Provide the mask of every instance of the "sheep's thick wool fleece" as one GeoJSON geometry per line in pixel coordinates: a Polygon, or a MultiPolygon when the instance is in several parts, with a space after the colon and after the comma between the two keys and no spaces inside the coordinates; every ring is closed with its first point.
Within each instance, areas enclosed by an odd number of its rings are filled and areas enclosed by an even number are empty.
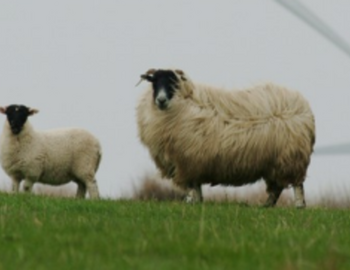
{"type": "Polygon", "coordinates": [[[315,141],[315,127],[313,114],[308,103],[301,94],[270,83],[259,85],[250,89],[239,91],[228,91],[203,85],[194,84],[188,80],[180,82],[179,88],[170,102],[170,106],[164,111],[158,109],[153,100],[152,87],[148,88],[142,96],[137,108],[138,126],[140,139],[149,149],[151,155],[164,177],[174,178],[181,186],[181,182],[191,181],[201,183],[241,185],[254,182],[261,177],[265,179],[278,179],[279,183],[284,186],[303,182],[315,141]]]}
{"type": "Polygon", "coordinates": [[[101,148],[99,142],[88,132],[82,129],[60,129],[38,132],[33,129],[29,122],[25,124],[21,133],[17,136],[12,135],[7,120],[0,140],[1,150],[0,156],[2,165],[5,171],[10,175],[17,175],[21,178],[29,179],[34,182],[39,182],[57,185],[69,182],[72,178],[77,176],[93,178],[99,164],[101,152],[101,148]],[[86,175],[88,173],[92,175],[86,175]]]}

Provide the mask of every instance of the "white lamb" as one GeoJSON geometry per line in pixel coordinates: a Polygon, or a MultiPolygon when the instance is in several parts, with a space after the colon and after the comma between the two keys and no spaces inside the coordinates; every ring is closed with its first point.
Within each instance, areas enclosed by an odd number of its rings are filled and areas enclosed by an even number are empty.
{"type": "Polygon", "coordinates": [[[53,185],[59,185],[74,181],[78,186],[76,197],[84,198],[87,189],[91,199],[99,198],[99,194],[95,176],[97,170],[101,159],[101,149],[99,141],[87,131],[82,129],[72,128],[61,129],[46,131],[37,131],[33,129],[27,118],[39,111],[22,105],[11,105],[7,107],[0,107],[0,112],[7,116],[0,139],[0,158],[1,164],[4,170],[12,179],[12,188],[13,192],[19,192],[20,181],[24,180],[24,191],[30,192],[34,183],[43,183],[53,185]]]}
{"type": "Polygon", "coordinates": [[[151,85],[142,96],[137,108],[138,131],[141,141],[149,150],[150,154],[163,177],[173,179],[174,183],[188,191],[188,201],[202,201],[201,184],[240,186],[253,183],[263,178],[267,185],[268,198],[265,206],[274,206],[284,188],[290,185],[294,187],[296,207],[304,207],[305,203],[303,186],[315,139],[315,126],[313,114],[307,101],[298,93],[273,84],[265,84],[242,91],[229,91],[193,83],[182,70],[158,70],[152,69],[141,75],[141,79],[149,81],[151,85]]]}

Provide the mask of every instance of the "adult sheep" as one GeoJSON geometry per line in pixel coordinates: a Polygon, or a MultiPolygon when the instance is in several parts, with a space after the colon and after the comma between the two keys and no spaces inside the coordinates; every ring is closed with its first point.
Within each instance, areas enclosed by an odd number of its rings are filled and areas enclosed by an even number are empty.
{"type": "Polygon", "coordinates": [[[88,132],[82,129],[73,128],[59,129],[47,131],[37,131],[33,129],[27,118],[39,111],[22,105],[11,105],[7,107],[0,107],[0,112],[8,117],[7,118],[0,139],[0,159],[2,167],[12,180],[12,188],[13,192],[18,192],[20,183],[24,178],[24,191],[30,192],[34,183],[38,182],[47,184],[56,185],[64,184],[72,181],[76,182],[78,186],[76,197],[84,198],[87,189],[91,199],[99,198],[99,193],[95,178],[95,174],[98,168],[101,157],[101,148],[98,140],[88,132]]]}
{"type": "Polygon", "coordinates": [[[240,186],[253,183],[262,178],[266,181],[268,196],[265,206],[274,206],[284,188],[292,185],[294,189],[296,207],[305,207],[303,183],[305,179],[315,140],[315,126],[313,114],[307,101],[298,93],[273,84],[265,84],[241,91],[230,91],[193,83],[182,70],[174,70],[151,69],[141,76],[141,80],[146,80],[152,84],[142,96],[137,107],[137,120],[140,140],[149,150],[150,154],[163,177],[173,179],[174,183],[188,191],[187,201],[202,201],[201,184],[240,186]]]}

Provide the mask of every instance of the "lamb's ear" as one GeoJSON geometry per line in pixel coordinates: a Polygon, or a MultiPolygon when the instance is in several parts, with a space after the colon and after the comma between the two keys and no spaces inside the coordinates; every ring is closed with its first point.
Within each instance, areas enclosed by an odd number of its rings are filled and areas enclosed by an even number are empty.
{"type": "Polygon", "coordinates": [[[39,110],[33,108],[29,108],[29,116],[31,116],[39,112],[39,110]]]}
{"type": "Polygon", "coordinates": [[[5,114],[6,114],[6,109],[8,108],[4,107],[0,107],[0,113],[5,114]]]}

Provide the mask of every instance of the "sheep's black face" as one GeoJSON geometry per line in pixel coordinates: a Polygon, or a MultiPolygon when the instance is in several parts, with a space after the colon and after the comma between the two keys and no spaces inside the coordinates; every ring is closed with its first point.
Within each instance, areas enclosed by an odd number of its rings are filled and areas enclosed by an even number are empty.
{"type": "Polygon", "coordinates": [[[33,114],[33,111],[29,108],[25,106],[21,105],[11,105],[6,108],[6,109],[4,113],[7,115],[7,119],[9,123],[11,130],[14,135],[18,135],[21,132],[24,125],[29,115],[33,114]]]}
{"type": "Polygon", "coordinates": [[[170,101],[173,97],[178,86],[179,80],[174,71],[170,70],[157,70],[151,75],[147,75],[143,77],[152,83],[153,91],[153,95],[154,101],[157,106],[160,110],[164,110],[168,108],[170,101]]]}

